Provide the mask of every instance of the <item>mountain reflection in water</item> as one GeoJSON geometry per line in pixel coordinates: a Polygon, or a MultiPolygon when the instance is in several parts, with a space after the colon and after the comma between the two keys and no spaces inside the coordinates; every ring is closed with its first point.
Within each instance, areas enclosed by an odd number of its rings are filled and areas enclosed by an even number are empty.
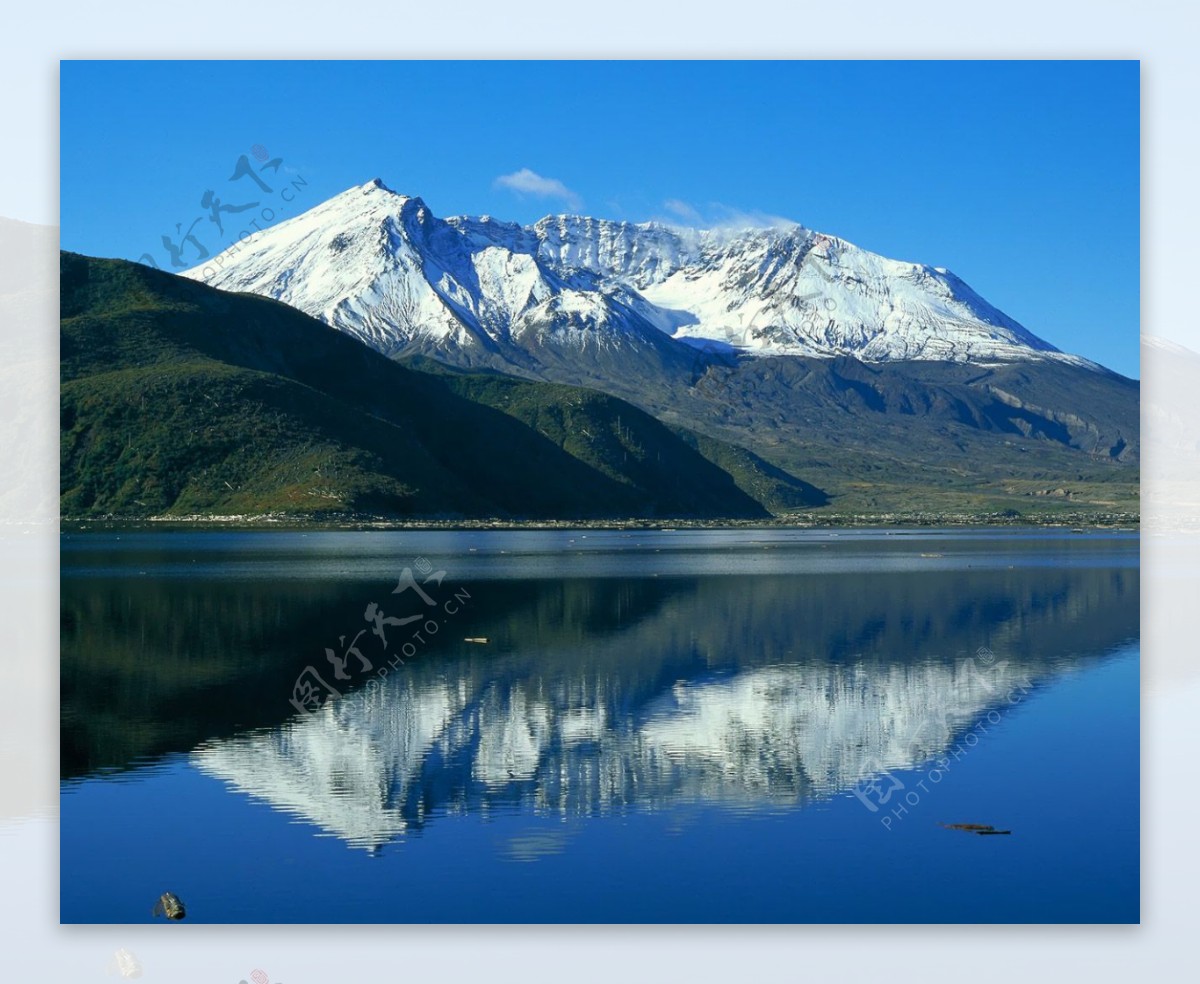
{"type": "Polygon", "coordinates": [[[638,534],[638,541],[559,536],[438,534],[435,543],[456,548],[434,558],[473,599],[434,644],[385,679],[348,692],[313,716],[294,716],[286,700],[299,670],[360,619],[365,602],[386,597],[388,573],[404,554],[362,539],[289,545],[283,537],[212,547],[208,541],[156,553],[160,540],[116,554],[90,545],[63,558],[63,768],[65,779],[135,770],[182,751],[205,773],[353,844],[374,849],[444,814],[500,809],[533,810],[573,817],[704,800],[743,809],[776,809],[821,799],[853,787],[871,770],[914,767],[937,757],[1011,692],[1050,681],[1136,638],[1138,630],[1137,538],[939,538],[876,537],[705,545],[703,535],[638,534]],[[982,646],[996,654],[988,665],[975,657],[982,646]],[[488,638],[488,646],[465,645],[466,637],[488,638]]]}
{"type": "MultiPolygon", "coordinates": [[[[1137,921],[1137,659],[1139,584],[1137,535],[1026,531],[562,531],[542,532],[64,534],[61,583],[62,917],[65,922],[139,921],[165,879],[188,901],[189,920],[218,922],[627,921],[1137,921]],[[340,696],[308,715],[290,704],[296,677],[310,665],[334,679],[324,651],[354,637],[370,604],[401,616],[392,588],[405,567],[448,572],[437,590],[440,630],[382,680],[351,662],[340,696]],[[938,762],[969,746],[981,724],[989,731],[909,817],[882,824],[938,762]],[[950,838],[936,821],[998,823],[1012,838],[950,838]],[[886,785],[886,772],[905,786],[874,814],[854,799],[886,785]],[[1116,796],[1095,816],[1098,788],[1116,796]],[[469,598],[450,614],[441,599],[469,598]]],[[[369,627],[359,641],[376,670],[388,663],[369,627]]],[[[388,626],[394,654],[407,628],[388,626]]]]}
{"type": "Polygon", "coordinates": [[[376,848],[437,814],[484,810],[510,804],[570,817],[692,801],[719,802],[743,808],[799,804],[845,790],[877,769],[904,769],[936,757],[1007,693],[1025,693],[1031,685],[1026,670],[1046,673],[1048,668],[998,662],[983,672],[972,659],[943,664],[794,664],[750,669],[709,679],[681,680],[643,704],[629,701],[614,680],[567,673],[530,679],[473,681],[394,676],[276,728],[204,744],[190,756],[200,770],[359,847],[376,848]]]}

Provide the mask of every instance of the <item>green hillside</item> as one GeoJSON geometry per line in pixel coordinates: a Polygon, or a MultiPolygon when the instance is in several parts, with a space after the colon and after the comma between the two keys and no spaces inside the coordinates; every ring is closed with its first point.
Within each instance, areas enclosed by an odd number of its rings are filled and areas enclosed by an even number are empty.
{"type": "Polygon", "coordinates": [[[316,516],[566,518],[653,517],[756,518],[776,509],[824,503],[823,492],[738,447],[669,427],[618,398],[574,387],[487,376],[413,371],[285,305],[256,296],[228,294],[132,263],[61,254],[61,507],[63,515],[129,517],[282,513],[316,516]]]}
{"type": "Polygon", "coordinates": [[[426,371],[440,374],[453,391],[470,400],[499,410],[521,421],[573,455],[587,460],[609,477],[631,476],[635,481],[654,481],[657,470],[685,467],[695,451],[729,475],[740,490],[773,513],[824,505],[829,500],[823,491],[774,466],[742,447],[679,427],[665,429],[654,417],[620,400],[616,400],[594,390],[558,384],[534,384],[510,376],[456,373],[437,363],[424,360],[414,363],[426,371]]]}

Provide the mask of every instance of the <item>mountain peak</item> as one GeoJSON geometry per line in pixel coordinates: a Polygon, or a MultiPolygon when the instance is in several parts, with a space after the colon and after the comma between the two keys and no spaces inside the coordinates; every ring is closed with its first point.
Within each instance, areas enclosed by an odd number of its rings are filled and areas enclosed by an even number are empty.
{"type": "Polygon", "coordinates": [[[365,193],[369,193],[373,191],[378,190],[391,194],[398,194],[385,184],[381,178],[375,177],[361,186],[359,189],[365,193]]]}
{"type": "Polygon", "coordinates": [[[404,209],[427,207],[423,200],[419,197],[398,192],[385,183],[382,178],[376,177],[360,185],[349,188],[329,200],[329,202],[342,201],[350,202],[365,198],[375,207],[390,209],[397,207],[404,209]]]}
{"type": "Polygon", "coordinates": [[[212,286],[266,294],[292,304],[388,353],[417,345],[509,348],[554,326],[572,328],[563,338],[637,337],[689,353],[708,346],[751,355],[852,356],[870,362],[909,360],[991,363],[1051,358],[1084,361],[1061,353],[986,301],[945,268],[895,261],[794,223],[767,225],[739,221],[693,231],[662,223],[615,221],[580,215],[550,215],[527,227],[486,218],[437,218],[421,198],[396,193],[377,177],[270,230],[222,264],[212,286]],[[579,318],[601,332],[575,332],[579,318]]]}

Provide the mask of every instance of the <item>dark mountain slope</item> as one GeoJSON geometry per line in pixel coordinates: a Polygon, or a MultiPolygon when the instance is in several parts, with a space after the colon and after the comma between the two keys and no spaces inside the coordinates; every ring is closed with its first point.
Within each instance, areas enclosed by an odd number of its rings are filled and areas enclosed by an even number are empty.
{"type": "Polygon", "coordinates": [[[644,516],[756,517],[769,513],[731,474],[705,457],[698,445],[621,400],[590,391],[521,381],[478,380],[411,371],[289,307],[257,296],[228,294],[138,265],[63,253],[61,263],[61,506],[66,515],[244,514],[249,512],[368,513],[408,516],[499,516],[541,518],[644,516]]]}

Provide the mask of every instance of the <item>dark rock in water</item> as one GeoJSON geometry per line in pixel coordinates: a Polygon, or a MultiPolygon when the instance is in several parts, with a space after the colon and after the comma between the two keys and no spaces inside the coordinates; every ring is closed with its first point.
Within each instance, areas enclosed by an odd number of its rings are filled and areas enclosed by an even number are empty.
{"type": "Polygon", "coordinates": [[[181,900],[174,893],[165,892],[156,903],[152,911],[155,916],[165,915],[168,919],[177,921],[185,918],[186,910],[181,900]]]}

